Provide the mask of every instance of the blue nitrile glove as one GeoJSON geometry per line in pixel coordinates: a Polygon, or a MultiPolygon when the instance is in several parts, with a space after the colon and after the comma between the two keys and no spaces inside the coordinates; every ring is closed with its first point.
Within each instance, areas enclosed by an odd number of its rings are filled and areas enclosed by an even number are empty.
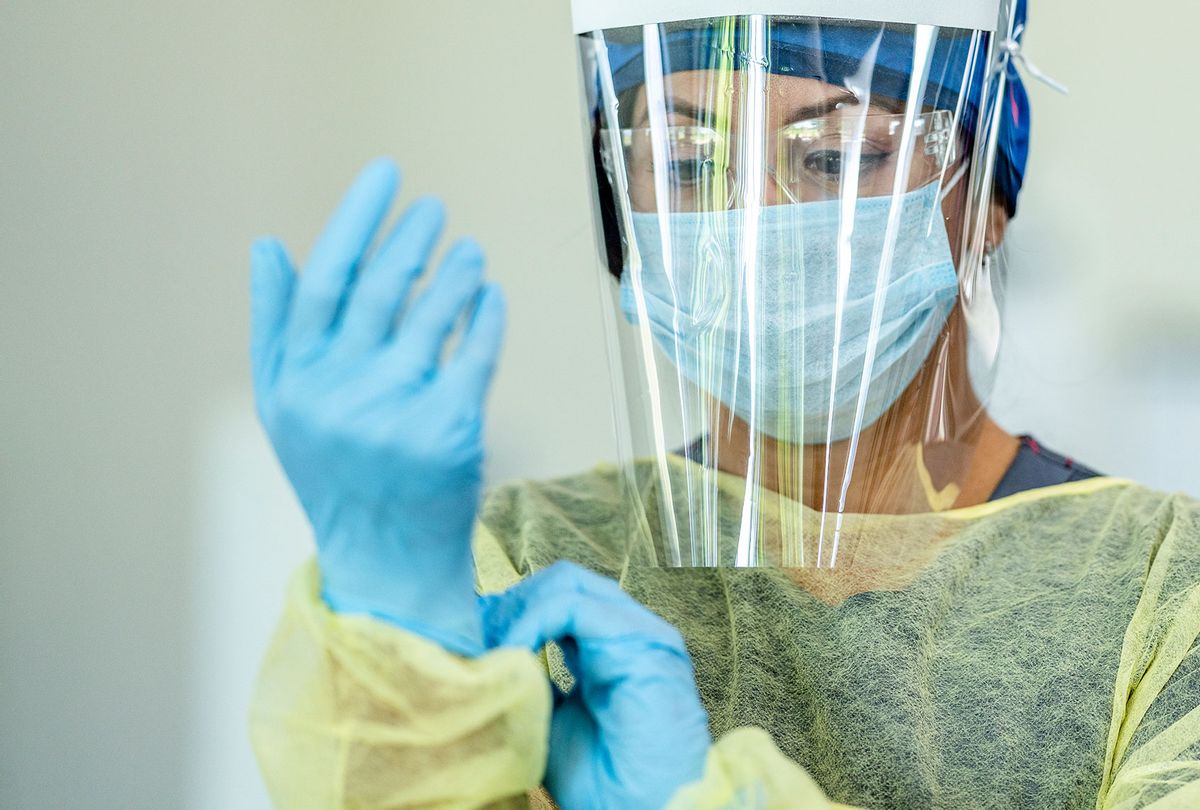
{"type": "Polygon", "coordinates": [[[552,722],[546,786],[563,810],[582,808],[662,808],[678,789],[701,778],[711,741],[706,715],[695,685],[693,668],[682,637],[676,629],[625,593],[616,583],[569,563],[560,562],[528,578],[503,594],[484,600],[489,646],[515,646],[537,651],[550,641],[557,641],[576,683],[572,691],[557,703],[552,722]]]}
{"type": "Polygon", "coordinates": [[[372,162],[356,180],[313,249],[303,273],[296,275],[281,243],[268,237],[254,245],[252,285],[252,363],[259,417],[314,529],[324,597],[335,612],[367,614],[425,634],[461,654],[482,652],[483,633],[470,546],[481,489],[483,403],[496,364],[504,329],[504,304],[498,288],[484,283],[484,257],[477,243],[463,239],[449,250],[428,288],[411,303],[406,300],[441,235],[445,212],[434,199],[415,202],[374,254],[366,253],[396,193],[399,173],[390,161],[372,162]],[[467,321],[455,355],[442,363],[443,345],[465,317],[467,321]]]}

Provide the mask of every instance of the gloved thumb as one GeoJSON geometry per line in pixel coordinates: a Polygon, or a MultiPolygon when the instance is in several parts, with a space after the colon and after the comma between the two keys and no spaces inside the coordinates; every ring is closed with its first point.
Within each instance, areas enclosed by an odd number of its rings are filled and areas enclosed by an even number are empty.
{"type": "Polygon", "coordinates": [[[263,393],[273,377],[283,331],[285,327],[295,282],[295,272],[283,246],[276,238],[264,237],[254,243],[251,253],[251,366],[256,392],[263,393]]]}

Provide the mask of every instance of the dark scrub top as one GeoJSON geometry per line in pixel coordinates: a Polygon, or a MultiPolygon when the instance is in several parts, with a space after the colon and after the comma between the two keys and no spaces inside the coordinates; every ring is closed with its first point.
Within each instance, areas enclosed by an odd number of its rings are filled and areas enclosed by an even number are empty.
{"type": "MultiPolygon", "coordinates": [[[[1031,436],[1022,434],[1017,455],[989,500],[994,501],[1021,492],[1100,476],[1101,474],[1077,462],[1073,458],[1061,455],[1043,446],[1031,436]]],[[[704,464],[705,443],[703,438],[677,452],[681,455],[698,463],[704,464]]]]}
{"type": "Polygon", "coordinates": [[[1069,457],[1058,454],[1043,446],[1029,435],[1020,436],[1021,445],[1016,457],[990,498],[994,501],[1021,492],[1096,477],[1100,474],[1069,457]]]}

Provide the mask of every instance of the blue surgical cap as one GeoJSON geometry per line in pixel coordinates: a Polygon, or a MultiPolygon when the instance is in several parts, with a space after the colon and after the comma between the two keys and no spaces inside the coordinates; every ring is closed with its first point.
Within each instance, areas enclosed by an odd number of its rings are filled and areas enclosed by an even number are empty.
{"type": "MultiPolygon", "coordinates": [[[[768,59],[769,70],[774,73],[812,78],[844,87],[847,78],[857,73],[864,58],[878,43],[871,83],[871,94],[907,102],[913,65],[913,26],[779,18],[772,22],[768,59]]],[[[989,69],[987,49],[973,48],[972,32],[942,29],[936,43],[922,105],[938,109],[957,109],[961,105],[963,130],[973,134],[979,122],[979,107],[989,69]]],[[[1010,60],[999,134],[994,183],[1010,214],[1015,214],[1017,199],[1023,183],[1029,148],[1030,120],[1029,99],[1021,77],[1010,60]]],[[[668,73],[713,68],[727,51],[719,24],[665,25],[662,43],[663,70],[668,73]]],[[[606,39],[615,92],[619,94],[643,84],[645,75],[640,28],[609,31],[606,39]]],[[[1015,31],[1023,29],[1026,13],[1026,0],[1017,0],[1015,31]]]]}

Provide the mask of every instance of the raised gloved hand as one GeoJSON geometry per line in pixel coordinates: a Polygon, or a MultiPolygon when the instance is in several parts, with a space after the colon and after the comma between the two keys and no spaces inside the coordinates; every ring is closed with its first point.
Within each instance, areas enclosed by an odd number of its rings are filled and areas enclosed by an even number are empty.
{"type": "Polygon", "coordinates": [[[625,593],[613,582],[570,563],[557,563],[503,593],[484,600],[489,646],[515,646],[537,651],[550,640],[558,643],[576,683],[572,691],[557,702],[553,717],[545,786],[564,810],[600,807],[661,809],[679,788],[702,777],[711,740],[705,712],[695,685],[692,665],[680,632],[625,593]]]}
{"type": "Polygon", "coordinates": [[[432,637],[458,653],[473,654],[483,650],[482,620],[475,589],[470,544],[481,488],[483,405],[502,342],[505,309],[499,289],[484,282],[482,250],[466,239],[450,248],[429,286],[410,304],[407,299],[440,237],[444,222],[443,207],[433,199],[415,202],[374,254],[367,251],[395,195],[399,178],[393,163],[377,160],[362,172],[329,222],[301,274],[296,275],[282,245],[275,239],[260,239],[253,248],[252,301],[252,364],[259,415],[314,530],[325,600],[335,611],[368,614],[432,637]],[[443,364],[443,345],[466,318],[457,352],[443,364]]]}

